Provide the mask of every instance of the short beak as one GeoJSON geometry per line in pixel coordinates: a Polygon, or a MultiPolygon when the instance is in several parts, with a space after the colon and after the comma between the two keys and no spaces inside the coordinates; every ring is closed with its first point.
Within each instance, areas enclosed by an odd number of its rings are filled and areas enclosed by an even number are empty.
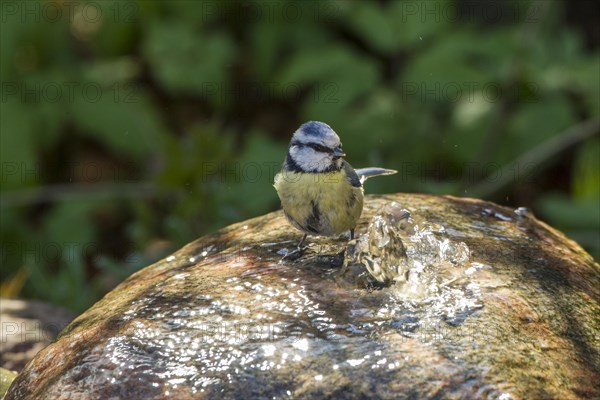
{"type": "Polygon", "coordinates": [[[338,158],[345,157],[346,155],[343,151],[341,147],[337,146],[333,151],[333,153],[332,153],[334,158],[338,158]]]}

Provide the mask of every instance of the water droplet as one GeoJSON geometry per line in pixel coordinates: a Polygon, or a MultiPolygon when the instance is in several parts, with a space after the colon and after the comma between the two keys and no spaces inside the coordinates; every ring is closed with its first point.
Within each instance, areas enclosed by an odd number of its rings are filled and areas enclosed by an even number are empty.
{"type": "Polygon", "coordinates": [[[514,210],[514,212],[517,216],[521,217],[525,217],[533,215],[530,209],[526,207],[518,207],[518,208],[514,210]]]}

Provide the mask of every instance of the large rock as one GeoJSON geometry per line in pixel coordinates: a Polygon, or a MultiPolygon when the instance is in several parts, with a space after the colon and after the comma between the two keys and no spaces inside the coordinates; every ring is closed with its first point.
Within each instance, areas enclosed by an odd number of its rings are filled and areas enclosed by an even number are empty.
{"type": "MultiPolygon", "coordinates": [[[[28,364],[11,385],[6,399],[52,398],[56,399],[243,398],[321,397],[350,398],[502,398],[600,398],[600,266],[575,243],[523,210],[513,210],[474,199],[401,194],[368,198],[358,231],[365,236],[370,217],[384,205],[396,200],[422,223],[412,225],[412,243],[404,243],[398,257],[413,257],[423,249],[440,248],[440,256],[411,260],[394,280],[385,269],[387,286],[365,276],[364,269],[347,261],[342,274],[340,252],[346,248],[346,240],[313,239],[306,255],[295,261],[279,263],[282,248],[292,249],[299,237],[279,211],[228,227],[191,243],[169,257],[134,274],[78,318],[28,364]],[[459,262],[444,254],[460,249],[459,262]],[[425,236],[416,227],[434,226],[425,236]]],[[[372,241],[360,244],[359,258],[378,261],[380,256],[364,254],[380,242],[372,241]]],[[[368,232],[379,229],[374,222],[368,232]]]]}
{"type": "Polygon", "coordinates": [[[17,374],[16,372],[8,370],[4,368],[0,367],[0,399],[4,396],[13,380],[14,380],[17,374]]]}

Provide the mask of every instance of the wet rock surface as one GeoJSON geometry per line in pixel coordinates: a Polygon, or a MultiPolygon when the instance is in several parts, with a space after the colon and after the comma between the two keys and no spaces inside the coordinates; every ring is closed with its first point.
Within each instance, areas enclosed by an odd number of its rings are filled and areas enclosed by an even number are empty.
{"type": "Polygon", "coordinates": [[[347,239],[310,238],[306,255],[295,261],[278,262],[286,250],[292,250],[300,235],[288,225],[280,211],[230,226],[191,243],[172,255],[130,277],[67,327],[56,341],[40,352],[21,372],[10,387],[6,399],[61,398],[293,398],[297,397],[374,398],[503,398],[600,398],[600,266],[575,243],[523,210],[515,211],[474,199],[405,194],[368,197],[356,240],[348,245],[347,239]],[[411,218],[394,218],[405,208],[411,218]],[[395,237],[386,239],[384,228],[395,237]],[[381,224],[372,219],[378,211],[381,224]]]}
{"type": "Polygon", "coordinates": [[[10,385],[15,378],[17,374],[16,372],[5,369],[0,367],[0,397],[1,399],[3,395],[4,396],[10,385]]]}

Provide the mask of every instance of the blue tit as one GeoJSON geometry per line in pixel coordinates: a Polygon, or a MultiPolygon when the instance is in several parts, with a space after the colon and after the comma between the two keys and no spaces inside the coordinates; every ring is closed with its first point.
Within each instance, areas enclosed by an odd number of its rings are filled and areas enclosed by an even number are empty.
{"type": "Polygon", "coordinates": [[[292,254],[299,256],[302,252],[302,245],[308,235],[333,236],[349,231],[350,239],[354,239],[354,231],[363,209],[363,182],[369,177],[397,173],[393,170],[376,168],[353,169],[349,163],[342,158],[345,157],[340,139],[334,130],[323,122],[311,121],[302,124],[292,137],[282,169],[275,177],[274,186],[279,196],[284,213],[290,223],[304,234],[295,251],[286,255],[285,259],[292,254]]]}

